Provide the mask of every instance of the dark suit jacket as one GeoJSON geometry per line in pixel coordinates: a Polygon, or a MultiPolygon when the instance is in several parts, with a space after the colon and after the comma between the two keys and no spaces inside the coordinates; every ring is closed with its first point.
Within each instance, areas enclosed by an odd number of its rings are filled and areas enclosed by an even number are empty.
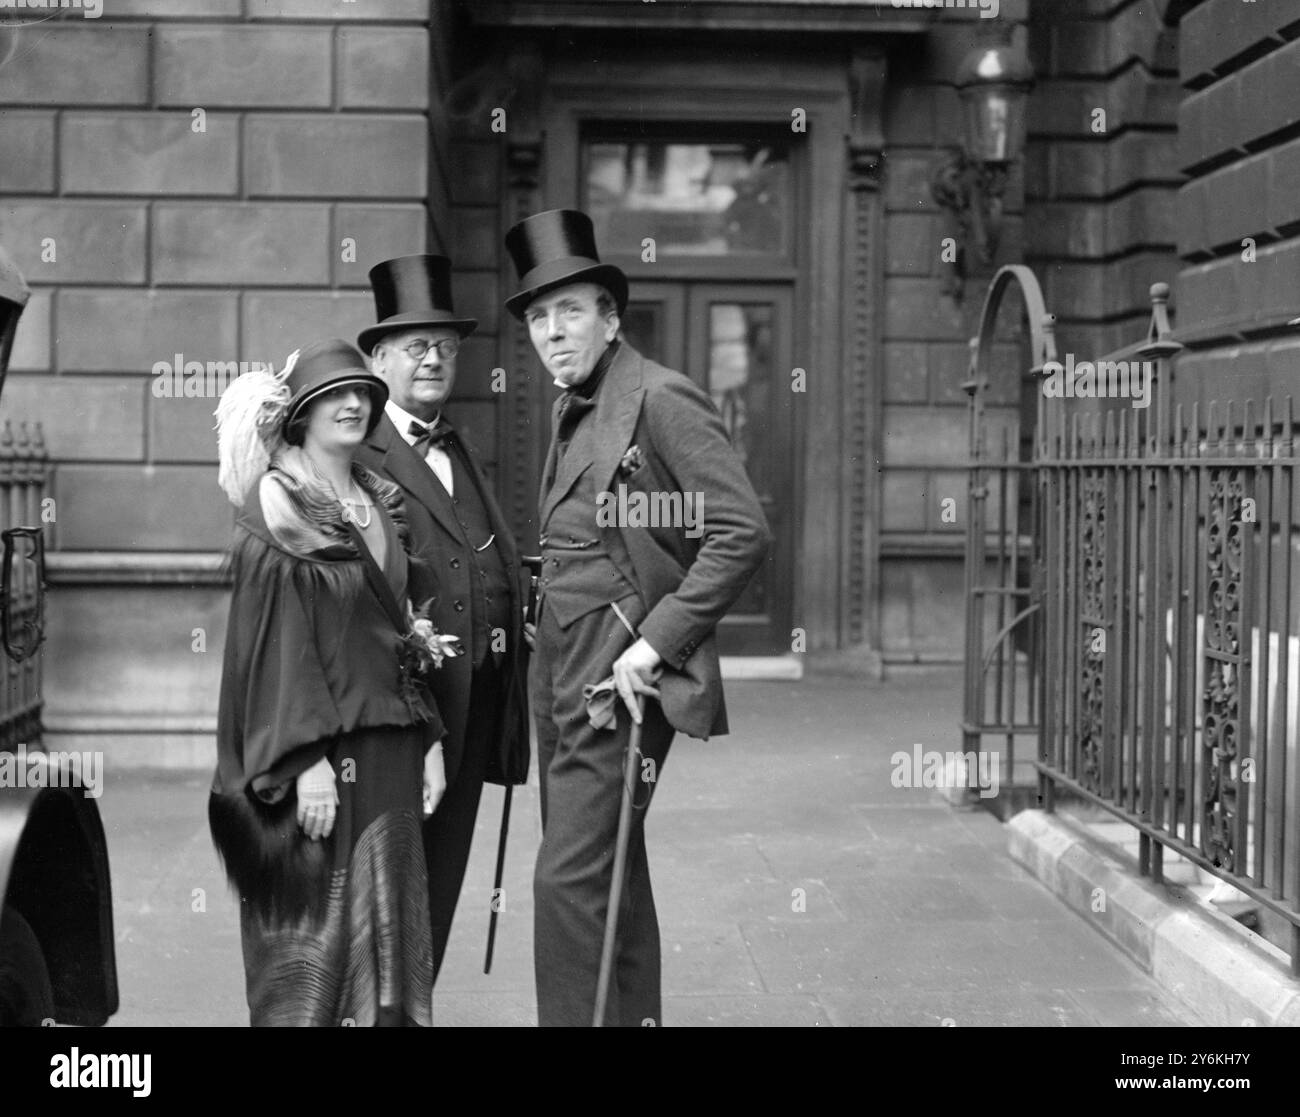
{"type": "MultiPolygon", "coordinates": [[[[433,568],[440,588],[429,613],[438,630],[460,636],[467,653],[471,647],[470,610],[456,612],[453,602],[471,602],[470,581],[474,568],[468,545],[453,511],[450,497],[432,470],[403,439],[386,414],[358,451],[357,461],[401,486],[404,493],[413,551],[433,568]]],[[[475,727],[476,732],[492,733],[487,765],[489,781],[519,783],[526,780],[529,742],[526,689],[527,658],[522,636],[522,608],[519,555],[516,544],[472,448],[460,437],[469,457],[472,474],[487,512],[506,567],[511,589],[510,614],[512,619],[503,666],[507,698],[497,728],[475,727]]],[[[472,667],[469,654],[449,660],[431,674],[431,688],[447,732],[444,742],[444,759],[449,784],[454,780],[464,749],[472,667]]]]}
{"type": "MultiPolygon", "coordinates": [[[[599,530],[619,534],[632,566],[622,571],[644,599],[648,612],[639,632],[665,660],[660,687],[664,715],[674,728],[698,739],[728,732],[715,635],[716,626],[765,560],[773,542],[762,508],[709,396],[685,376],[646,359],[623,341],[597,394],[591,455],[584,456],[576,446],[566,454],[557,474],[557,451],[553,435],[541,489],[540,520],[543,531],[550,513],[586,469],[592,469],[595,491],[617,494],[619,484],[626,485],[629,499],[636,493],[702,493],[702,536],[688,538],[685,526],[633,527],[607,526],[599,530]],[[629,473],[619,464],[633,445],[639,447],[644,464],[629,473]]],[[[552,430],[556,430],[561,396],[553,409],[552,430]]],[[[612,546],[609,554],[621,563],[621,549],[612,546]]]]}

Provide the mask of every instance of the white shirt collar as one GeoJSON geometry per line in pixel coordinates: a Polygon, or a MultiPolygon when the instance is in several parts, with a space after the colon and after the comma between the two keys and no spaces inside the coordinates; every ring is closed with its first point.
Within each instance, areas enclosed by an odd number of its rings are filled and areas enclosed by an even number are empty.
{"type": "Polygon", "coordinates": [[[393,423],[401,437],[410,445],[414,443],[416,437],[409,433],[411,423],[417,423],[423,427],[431,427],[437,423],[441,415],[440,410],[428,424],[414,416],[389,399],[385,404],[385,413],[393,423]]]}

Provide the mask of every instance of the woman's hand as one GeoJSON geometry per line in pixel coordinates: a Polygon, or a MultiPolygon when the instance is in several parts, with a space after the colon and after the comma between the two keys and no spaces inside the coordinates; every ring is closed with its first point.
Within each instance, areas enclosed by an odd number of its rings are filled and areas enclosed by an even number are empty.
{"type": "Polygon", "coordinates": [[[296,782],[297,800],[297,820],[309,840],[320,840],[328,837],[332,831],[336,816],[336,806],[339,801],[336,787],[335,774],[327,758],[323,757],[299,775],[296,782]]]}
{"type": "Polygon", "coordinates": [[[523,634],[525,642],[530,651],[535,651],[536,624],[526,622],[523,626],[523,634]]]}
{"type": "Polygon", "coordinates": [[[423,781],[423,813],[426,818],[433,814],[446,789],[446,781],[442,745],[440,740],[429,749],[425,757],[423,781]]]}

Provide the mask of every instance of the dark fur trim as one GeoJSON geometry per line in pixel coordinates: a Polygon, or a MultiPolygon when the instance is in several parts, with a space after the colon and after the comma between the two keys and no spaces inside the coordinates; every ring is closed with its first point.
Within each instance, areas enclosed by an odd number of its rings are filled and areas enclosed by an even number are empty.
{"type": "Polygon", "coordinates": [[[309,913],[315,919],[321,918],[330,889],[332,840],[312,841],[303,835],[296,821],[296,795],[286,795],[278,804],[266,805],[243,793],[224,794],[213,791],[209,799],[208,814],[211,835],[228,878],[238,895],[265,917],[276,923],[292,922],[309,913]]]}

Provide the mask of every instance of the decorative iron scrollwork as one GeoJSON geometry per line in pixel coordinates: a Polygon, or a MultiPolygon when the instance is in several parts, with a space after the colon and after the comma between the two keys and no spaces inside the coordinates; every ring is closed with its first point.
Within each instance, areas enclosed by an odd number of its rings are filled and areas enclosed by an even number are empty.
{"type": "Polygon", "coordinates": [[[1234,772],[1238,756],[1238,731],[1241,705],[1239,664],[1242,653],[1242,577],[1244,474],[1238,469],[1210,469],[1209,474],[1207,521],[1204,673],[1206,682],[1202,698],[1203,789],[1200,849],[1217,866],[1236,872],[1235,831],[1239,807],[1234,772]]]}
{"type": "Polygon", "coordinates": [[[1105,580],[1107,535],[1105,485],[1101,473],[1087,472],[1081,479],[1081,513],[1079,542],[1081,613],[1083,647],[1080,659],[1079,686],[1079,718],[1080,782],[1089,790],[1099,794],[1102,790],[1102,770],[1101,761],[1103,746],[1105,659],[1105,580]]]}
{"type": "Polygon", "coordinates": [[[1104,479],[1098,473],[1090,473],[1084,476],[1082,483],[1082,512],[1080,553],[1082,576],[1082,608],[1085,616],[1100,618],[1105,614],[1106,518],[1104,479]]]}
{"type": "Polygon", "coordinates": [[[45,565],[44,537],[40,527],[14,527],[0,532],[0,539],[3,543],[3,557],[0,563],[0,639],[7,655],[17,663],[32,657],[45,639],[45,565]],[[15,558],[31,564],[31,572],[24,578],[15,572],[15,558]],[[27,547],[21,551],[15,542],[20,539],[27,541],[27,547]]]}

